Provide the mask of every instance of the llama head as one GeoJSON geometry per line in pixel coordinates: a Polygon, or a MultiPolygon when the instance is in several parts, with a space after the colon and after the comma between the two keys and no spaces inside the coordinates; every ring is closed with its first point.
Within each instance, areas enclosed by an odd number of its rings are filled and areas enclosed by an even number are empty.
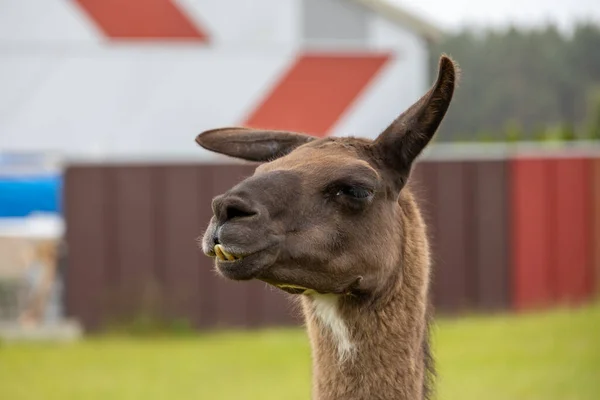
{"type": "Polygon", "coordinates": [[[453,95],[457,71],[454,62],[446,56],[441,56],[436,83],[426,94],[397,118],[374,140],[351,138],[330,138],[318,139],[301,133],[240,128],[225,128],[207,131],[197,137],[196,142],[208,150],[246,160],[261,162],[254,174],[212,201],[213,216],[201,242],[205,254],[215,259],[216,268],[224,277],[235,280],[259,279],[291,293],[303,293],[308,290],[320,293],[349,294],[373,293],[385,286],[399,261],[403,228],[400,223],[401,205],[398,198],[407,181],[414,161],[434,135],[448,108],[453,95]]]}

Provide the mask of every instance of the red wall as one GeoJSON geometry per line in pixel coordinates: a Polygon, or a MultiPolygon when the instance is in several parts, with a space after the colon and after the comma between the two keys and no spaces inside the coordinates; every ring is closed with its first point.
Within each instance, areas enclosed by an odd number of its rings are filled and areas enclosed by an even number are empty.
{"type": "Polygon", "coordinates": [[[517,158],[512,160],[510,185],[512,264],[513,306],[518,309],[542,307],[558,303],[576,304],[589,298],[596,287],[594,270],[600,241],[597,225],[598,199],[594,200],[593,196],[598,190],[598,160],[584,157],[572,158],[560,157],[536,158],[517,158]]]}
{"type": "Polygon", "coordinates": [[[592,161],[592,171],[591,175],[592,183],[592,198],[593,228],[592,243],[594,266],[595,266],[592,272],[595,274],[594,280],[595,284],[595,292],[597,295],[600,290],[600,157],[592,161]]]}

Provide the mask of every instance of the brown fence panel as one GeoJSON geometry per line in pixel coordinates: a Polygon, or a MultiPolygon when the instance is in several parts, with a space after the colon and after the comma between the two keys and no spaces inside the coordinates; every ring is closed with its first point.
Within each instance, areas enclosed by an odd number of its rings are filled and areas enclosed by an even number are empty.
{"type": "MultiPolygon", "coordinates": [[[[145,311],[164,311],[168,317],[187,319],[197,328],[271,326],[296,324],[301,320],[299,308],[283,293],[260,282],[232,282],[215,274],[212,260],[203,255],[195,240],[202,235],[212,214],[211,203],[213,197],[226,191],[253,172],[254,165],[231,165],[127,166],[77,167],[68,169],[66,178],[67,240],[70,247],[67,294],[67,308],[70,314],[80,318],[87,328],[96,328],[116,317],[122,317],[145,311]]],[[[442,312],[457,312],[468,308],[501,309],[508,304],[507,183],[506,162],[428,161],[418,163],[410,184],[419,201],[431,240],[433,269],[431,294],[436,308],[442,312]]]]}
{"type": "Polygon", "coordinates": [[[115,249],[118,268],[119,280],[118,290],[113,295],[114,305],[118,309],[117,314],[121,317],[128,318],[134,313],[141,309],[145,312],[155,312],[160,305],[160,284],[156,264],[160,250],[157,245],[155,236],[159,230],[156,225],[155,212],[157,191],[154,186],[153,168],[137,166],[118,167],[115,173],[115,193],[116,205],[115,210],[116,220],[111,235],[117,239],[115,249]]]}
{"type": "Polygon", "coordinates": [[[465,162],[451,161],[436,162],[437,171],[435,208],[436,206],[436,247],[437,251],[434,280],[436,289],[436,308],[441,311],[452,312],[464,309],[468,304],[468,273],[470,269],[468,251],[469,230],[471,226],[469,219],[470,213],[468,206],[469,193],[468,188],[468,167],[465,162]]]}
{"type": "Polygon", "coordinates": [[[469,250],[475,258],[474,263],[476,267],[476,295],[474,304],[479,308],[485,310],[499,310],[509,308],[509,287],[510,283],[509,270],[508,223],[508,190],[507,161],[477,161],[476,167],[474,199],[471,211],[475,225],[474,233],[469,250]]]}
{"type": "Polygon", "coordinates": [[[286,326],[297,325],[302,322],[302,318],[300,306],[298,305],[283,292],[275,288],[265,286],[263,294],[263,309],[264,317],[263,324],[269,326],[286,326]]]}
{"type": "Polygon", "coordinates": [[[485,238],[478,235],[479,204],[478,201],[478,175],[480,163],[477,161],[465,161],[463,164],[463,186],[464,202],[463,206],[464,214],[464,218],[463,222],[465,231],[464,242],[463,246],[465,254],[465,268],[466,302],[460,307],[469,309],[478,308],[480,299],[479,281],[482,275],[485,271],[479,268],[478,248],[485,238]]]}
{"type": "Polygon", "coordinates": [[[508,211],[507,170],[506,161],[439,161],[427,160],[418,164],[414,171],[412,189],[415,194],[427,225],[432,254],[432,282],[431,295],[437,310],[441,312],[456,312],[469,309],[493,310],[507,308],[509,301],[507,222],[508,211]]]}
{"type": "Polygon", "coordinates": [[[66,280],[65,303],[67,315],[78,318],[85,327],[90,330],[99,329],[103,323],[103,316],[105,309],[105,267],[107,252],[107,223],[106,202],[107,196],[106,175],[103,168],[79,168],[68,168],[65,172],[65,217],[68,222],[66,232],[66,240],[68,247],[68,257],[69,267],[66,271],[66,280]]]}
{"type": "Polygon", "coordinates": [[[210,326],[213,313],[206,304],[213,295],[210,291],[211,286],[203,278],[212,274],[206,265],[200,265],[203,255],[196,242],[197,237],[203,232],[210,217],[210,207],[209,196],[202,196],[201,188],[211,187],[210,174],[195,166],[171,166],[157,171],[159,184],[163,198],[157,211],[163,229],[156,246],[163,247],[161,264],[164,292],[164,296],[167,301],[167,312],[171,317],[188,319],[195,327],[210,326]]]}
{"type": "Polygon", "coordinates": [[[186,319],[199,328],[287,325],[298,323],[298,314],[285,294],[260,282],[240,283],[230,281],[218,276],[214,270],[212,260],[203,255],[196,241],[203,233],[211,216],[211,202],[213,197],[226,191],[253,172],[254,166],[242,165],[213,166],[207,165],[175,166],[75,166],[67,169],[65,183],[67,239],[70,249],[68,261],[67,309],[70,315],[79,318],[87,329],[105,328],[110,323],[127,321],[141,313],[162,311],[170,319],[186,319]]]}

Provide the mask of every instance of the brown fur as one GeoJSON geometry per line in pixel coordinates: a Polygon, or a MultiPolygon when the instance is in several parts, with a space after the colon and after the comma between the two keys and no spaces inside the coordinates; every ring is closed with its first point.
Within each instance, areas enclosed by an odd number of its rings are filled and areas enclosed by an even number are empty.
{"type": "Polygon", "coordinates": [[[454,63],[444,55],[440,60],[439,77],[430,91],[400,116],[374,141],[355,138],[333,138],[319,139],[293,132],[261,131],[243,128],[227,128],[208,131],[198,136],[197,142],[207,149],[243,159],[262,162],[253,175],[213,201],[214,215],[203,238],[203,251],[215,259],[216,268],[226,278],[237,280],[259,279],[293,294],[300,295],[312,347],[314,383],[313,398],[321,400],[346,399],[422,399],[428,397],[433,369],[428,340],[428,300],[430,260],[426,229],[417,205],[407,184],[414,161],[434,135],[448,108],[453,94],[457,71],[454,63]]]}
{"type": "MultiPolygon", "coordinates": [[[[307,312],[308,330],[313,348],[315,386],[314,399],[424,399],[424,386],[426,370],[424,347],[427,342],[426,304],[429,273],[429,252],[425,237],[425,228],[411,195],[407,193],[402,195],[399,202],[401,213],[399,217],[404,228],[400,259],[404,268],[396,270],[396,274],[390,278],[384,295],[374,301],[346,296],[340,304],[342,315],[349,325],[353,341],[357,343],[358,352],[352,362],[338,364],[334,346],[326,332],[316,328],[317,323],[311,313],[307,312]]],[[[304,301],[306,311],[311,300],[308,296],[304,301]]]]}

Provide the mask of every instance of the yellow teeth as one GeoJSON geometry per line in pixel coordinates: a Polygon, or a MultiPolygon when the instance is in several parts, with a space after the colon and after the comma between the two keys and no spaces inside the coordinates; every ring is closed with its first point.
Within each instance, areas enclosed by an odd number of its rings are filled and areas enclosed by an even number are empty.
{"type": "Polygon", "coordinates": [[[220,243],[214,246],[214,251],[215,253],[217,258],[218,258],[222,261],[233,261],[241,259],[241,257],[237,257],[232,254],[227,252],[220,243]]]}

